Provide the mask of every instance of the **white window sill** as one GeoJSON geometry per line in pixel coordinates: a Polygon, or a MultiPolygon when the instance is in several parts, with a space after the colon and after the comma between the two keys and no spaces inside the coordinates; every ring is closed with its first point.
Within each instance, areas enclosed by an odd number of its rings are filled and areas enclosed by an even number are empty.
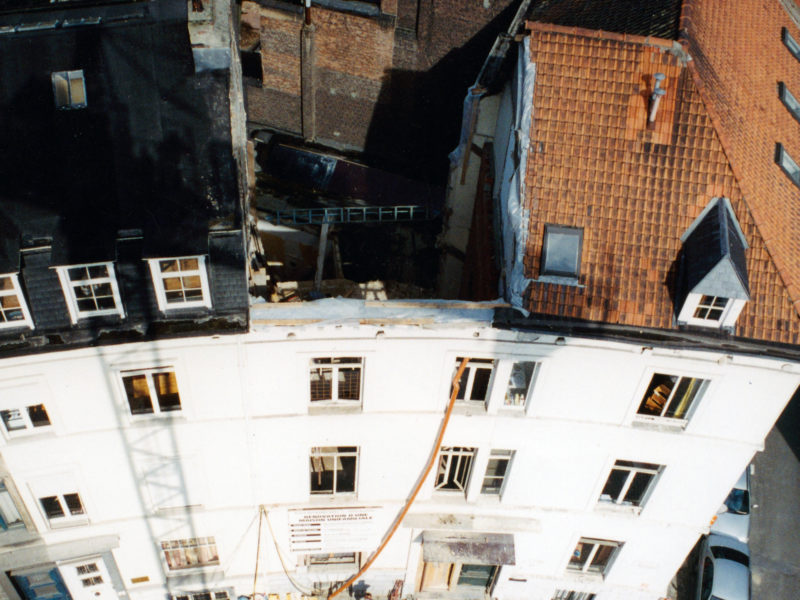
{"type": "Polygon", "coordinates": [[[642,507],[640,506],[635,506],[627,504],[617,504],[611,501],[599,500],[595,508],[596,511],[611,513],[619,515],[632,516],[637,516],[641,513],[642,507]]]}
{"type": "Polygon", "coordinates": [[[326,494],[321,493],[317,494],[310,494],[309,504],[316,506],[343,505],[347,505],[357,501],[357,493],[348,493],[326,494]]]}
{"type": "Polygon", "coordinates": [[[354,401],[345,403],[341,401],[317,401],[309,404],[308,415],[327,414],[357,414],[362,412],[362,405],[360,401],[354,401]]]}
{"type": "Polygon", "coordinates": [[[48,528],[52,530],[61,529],[78,526],[89,525],[89,520],[87,516],[83,518],[64,518],[48,519],[48,528]]]}
{"type": "Polygon", "coordinates": [[[580,284],[578,278],[564,276],[548,275],[542,275],[537,279],[532,280],[541,283],[546,283],[564,285],[581,288],[586,287],[580,284]]]}
{"type": "Polygon", "coordinates": [[[565,579],[568,579],[573,582],[591,584],[604,581],[604,574],[596,572],[584,572],[576,570],[567,569],[565,573],[565,579]]]}
{"type": "Polygon", "coordinates": [[[681,419],[675,419],[659,417],[649,417],[638,415],[634,419],[631,424],[634,427],[656,431],[675,433],[679,433],[683,431],[689,422],[681,419]]]}
{"type": "Polygon", "coordinates": [[[487,415],[487,410],[485,401],[470,401],[456,400],[453,409],[453,413],[464,416],[483,415],[487,415]]]}
{"type": "Polygon", "coordinates": [[[25,441],[40,441],[44,439],[55,437],[56,433],[51,426],[29,430],[17,431],[13,433],[4,432],[7,443],[15,443],[25,441]]]}

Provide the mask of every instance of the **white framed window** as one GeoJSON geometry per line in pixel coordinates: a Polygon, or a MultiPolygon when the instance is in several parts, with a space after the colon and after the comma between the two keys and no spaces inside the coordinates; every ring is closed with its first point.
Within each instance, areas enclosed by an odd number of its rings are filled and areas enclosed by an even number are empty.
{"type": "Polygon", "coordinates": [[[83,70],[68,71],[52,72],[51,77],[53,87],[54,99],[56,108],[63,109],[70,109],[85,108],[87,105],[85,83],[83,70]]]}
{"type": "Polygon", "coordinates": [[[205,260],[205,256],[173,257],[172,258],[150,259],[149,264],[159,308],[162,312],[179,309],[197,307],[211,308],[211,299],[205,260]]]}
{"type": "Polygon", "coordinates": [[[47,412],[43,404],[34,404],[26,406],[12,407],[0,409],[0,424],[9,438],[32,433],[38,430],[43,430],[51,426],[51,422],[47,412]]]}
{"type": "Polygon", "coordinates": [[[71,319],[73,324],[84,318],[107,315],[117,315],[124,318],[124,312],[112,262],[104,262],[81,265],[56,267],[71,319]]]}
{"type": "Polygon", "coordinates": [[[466,492],[475,455],[475,448],[461,447],[442,447],[440,450],[439,463],[434,486],[434,490],[445,492],[466,492]]]}
{"type": "Polygon", "coordinates": [[[609,503],[637,507],[641,507],[651,492],[663,468],[662,465],[621,460],[617,460],[610,472],[599,499],[600,503],[609,503]]]}
{"type": "Polygon", "coordinates": [[[309,378],[310,384],[310,403],[335,403],[349,404],[361,402],[363,368],[363,359],[359,357],[311,358],[309,378]]]}
{"type": "Polygon", "coordinates": [[[130,411],[133,416],[173,413],[181,410],[181,402],[175,370],[171,367],[160,367],[149,369],[130,371],[122,371],[120,375],[130,411]]]}
{"type": "Polygon", "coordinates": [[[64,526],[84,524],[88,521],[86,511],[80,495],[77,490],[49,495],[42,495],[37,498],[41,509],[50,527],[53,528],[64,526]]]}
{"type": "Polygon", "coordinates": [[[689,414],[707,386],[708,380],[692,377],[654,373],[637,410],[637,418],[645,420],[666,419],[684,423],[688,420],[689,414]]]}
{"type": "Polygon", "coordinates": [[[331,495],[351,493],[356,493],[358,461],[358,447],[352,446],[339,446],[335,447],[312,447],[310,454],[310,494],[315,495],[322,494],[331,495]]]}
{"type": "Polygon", "coordinates": [[[510,469],[514,454],[514,450],[501,450],[491,450],[481,488],[481,494],[494,495],[501,495],[504,488],[510,469]]]}
{"type": "Polygon", "coordinates": [[[4,482],[0,481],[0,530],[7,531],[11,529],[24,528],[24,523],[15,501],[4,482]]]}
{"type": "Polygon", "coordinates": [[[34,325],[18,280],[18,275],[14,273],[9,274],[0,274],[0,328],[25,327],[33,329],[34,325]]]}
{"type": "Polygon", "coordinates": [[[513,363],[502,405],[506,408],[524,409],[529,395],[532,382],[539,367],[539,363],[532,361],[516,361],[513,363]]]}
{"type": "Polygon", "coordinates": [[[718,296],[695,293],[689,293],[686,298],[678,316],[678,323],[704,327],[716,328],[725,327],[733,327],[747,300],[742,299],[734,299],[718,296]]]}
{"type": "Polygon", "coordinates": [[[577,571],[587,573],[595,573],[603,575],[607,573],[623,544],[617,541],[593,539],[589,538],[580,538],[573,552],[567,567],[571,571],[577,571]]]}
{"type": "Polygon", "coordinates": [[[185,569],[200,568],[219,565],[220,561],[214,536],[163,541],[160,543],[162,552],[168,569],[172,571],[185,569]]]}
{"type": "MultiPolygon", "coordinates": [[[[492,376],[495,365],[495,361],[491,359],[485,359],[469,358],[466,366],[459,381],[459,390],[455,400],[466,402],[486,402],[489,396],[492,376]]],[[[462,357],[457,357],[454,369],[450,378],[452,380],[464,358],[462,357]]],[[[452,395],[452,387],[450,392],[452,395]]]]}

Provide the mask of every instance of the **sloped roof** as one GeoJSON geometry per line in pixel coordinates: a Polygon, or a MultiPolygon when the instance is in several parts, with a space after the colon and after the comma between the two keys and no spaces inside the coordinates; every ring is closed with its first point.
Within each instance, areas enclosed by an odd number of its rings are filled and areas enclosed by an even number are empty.
{"type": "Polygon", "coordinates": [[[760,2],[756,0],[743,0],[733,3],[722,3],[711,0],[686,0],[682,20],[681,42],[692,57],[691,72],[746,200],[748,207],[789,294],[796,311],[800,312],[800,191],[774,161],[776,144],[780,142],[795,161],[800,160],[800,126],[778,98],[778,82],[783,82],[796,97],[800,94],[800,63],[783,44],[780,31],[785,27],[793,38],[800,41],[800,31],[779,2],[760,2]]]}
{"type": "MultiPolygon", "coordinates": [[[[735,336],[774,342],[797,343],[800,338],[800,321],[779,270],[767,248],[769,240],[752,214],[696,82],[696,75],[670,41],[586,31],[539,23],[528,23],[532,60],[536,65],[530,152],[527,166],[525,207],[530,211],[527,252],[525,259],[526,275],[531,278],[526,307],[535,314],[648,328],[674,329],[674,295],[682,235],[713,197],[728,197],[750,248],[745,252],[751,299],[736,322],[735,336]],[[546,223],[584,228],[581,275],[577,286],[538,281],[543,235],[546,223]],[[664,72],[666,93],[660,106],[653,132],[646,129],[648,97],[654,72],[664,72]]],[[[741,18],[743,29],[753,21],[741,18]]]]}
{"type": "Polygon", "coordinates": [[[713,296],[749,300],[749,289],[745,253],[746,245],[733,221],[734,217],[724,201],[715,200],[713,205],[684,237],[683,251],[685,287],[686,291],[713,296]]]}
{"type": "Polygon", "coordinates": [[[645,36],[654,36],[666,39],[677,39],[682,0],[534,0],[528,13],[528,20],[546,23],[626,34],[645,36]]]}

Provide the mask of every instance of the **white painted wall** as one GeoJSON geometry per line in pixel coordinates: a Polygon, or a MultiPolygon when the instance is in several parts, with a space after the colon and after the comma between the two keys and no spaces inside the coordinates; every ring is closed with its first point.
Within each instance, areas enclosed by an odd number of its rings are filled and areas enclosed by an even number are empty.
{"type": "MultiPolygon", "coordinates": [[[[299,557],[289,552],[287,509],[314,506],[379,506],[375,522],[376,542],[388,527],[424,467],[445,409],[456,356],[498,359],[489,406],[456,407],[443,444],[478,448],[468,496],[434,494],[432,476],[426,481],[409,517],[365,579],[373,593],[385,593],[394,579],[407,577],[404,593],[411,593],[419,565],[419,538],[426,515],[473,515],[481,531],[515,532],[516,565],[503,568],[493,596],[504,599],[549,598],[555,588],[595,591],[599,598],[657,598],[763,440],[800,381],[799,369],[774,360],[663,349],[576,339],[557,345],[553,337],[493,330],[480,323],[464,326],[312,325],[263,327],[246,335],[137,344],[6,359],[0,365],[0,411],[25,397],[45,404],[53,425],[49,430],[0,440],[0,453],[45,544],[116,534],[120,541],[113,553],[127,590],[133,598],[163,598],[165,580],[174,589],[235,588],[237,594],[251,594],[257,542],[258,504],[267,506],[278,545],[298,580],[308,582],[310,574],[297,567],[299,557]],[[711,380],[684,430],[636,422],[635,413],[653,372],[698,376],[711,380]],[[325,356],[364,357],[363,408],[308,411],[308,360],[325,356]],[[172,365],[176,370],[183,411],[168,417],[131,417],[119,379],[120,370],[172,365]],[[358,494],[339,498],[309,497],[308,457],[311,446],[359,446],[358,494]],[[599,505],[596,500],[616,459],[657,463],[666,467],[640,515],[599,505]],[[87,509],[89,525],[49,529],[30,485],[61,475],[73,478],[87,509]],[[221,560],[219,567],[166,577],[157,544],[161,539],[215,536],[221,560]],[[579,537],[619,540],[625,544],[605,580],[566,573],[566,565],[579,537]],[[526,411],[501,407],[506,378],[513,359],[542,362],[526,411]],[[480,485],[490,449],[516,450],[502,498],[480,496],[480,485]],[[171,488],[163,483],[177,459],[182,479],[171,488]],[[189,510],[163,510],[168,505],[197,505],[189,510]],[[133,585],[130,579],[144,576],[150,581],[133,585]]],[[[291,592],[266,523],[262,523],[259,593],[291,592]]],[[[12,552],[0,547],[0,561],[12,552]]]]}

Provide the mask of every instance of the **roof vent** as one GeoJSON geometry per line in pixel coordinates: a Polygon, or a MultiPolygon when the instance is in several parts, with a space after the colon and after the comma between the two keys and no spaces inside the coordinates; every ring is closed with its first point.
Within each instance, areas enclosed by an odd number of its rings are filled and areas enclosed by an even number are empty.
{"type": "Polygon", "coordinates": [[[659,72],[654,74],[654,89],[650,99],[650,108],[648,117],[647,128],[649,130],[655,130],[655,121],[658,108],[661,98],[666,94],[666,90],[661,87],[661,82],[666,78],[665,74],[659,72]]]}

